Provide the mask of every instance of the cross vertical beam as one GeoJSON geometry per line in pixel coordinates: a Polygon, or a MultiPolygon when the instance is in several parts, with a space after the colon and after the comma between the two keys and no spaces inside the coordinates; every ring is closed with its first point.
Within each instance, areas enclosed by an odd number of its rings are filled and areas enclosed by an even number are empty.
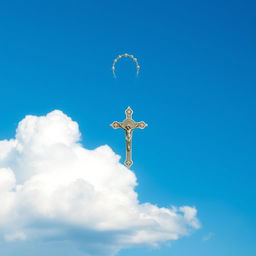
{"type": "Polygon", "coordinates": [[[133,163],[132,158],[132,138],[133,132],[136,128],[143,129],[147,126],[148,126],[144,121],[136,122],[132,119],[133,110],[129,107],[125,110],[126,118],[123,122],[119,122],[115,121],[111,124],[109,125],[115,129],[122,128],[124,131],[125,129],[126,149],[126,159],[124,163],[129,169],[133,163]]]}

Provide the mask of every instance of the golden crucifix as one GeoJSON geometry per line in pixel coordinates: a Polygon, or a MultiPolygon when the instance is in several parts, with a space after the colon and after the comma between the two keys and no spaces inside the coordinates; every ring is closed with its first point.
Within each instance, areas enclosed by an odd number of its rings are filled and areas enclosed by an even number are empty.
{"type": "Polygon", "coordinates": [[[126,137],[126,159],[124,163],[129,169],[132,164],[133,164],[132,157],[132,132],[137,128],[143,129],[147,126],[149,126],[143,121],[139,122],[135,122],[132,118],[133,110],[129,107],[125,110],[126,118],[123,122],[118,122],[116,121],[109,125],[115,129],[122,128],[124,131],[125,129],[126,137]]]}

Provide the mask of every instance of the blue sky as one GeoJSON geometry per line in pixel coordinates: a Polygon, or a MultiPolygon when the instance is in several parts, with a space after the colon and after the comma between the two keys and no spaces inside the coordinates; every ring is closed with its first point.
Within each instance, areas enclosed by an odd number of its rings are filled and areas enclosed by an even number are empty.
{"type": "MultiPolygon", "coordinates": [[[[255,61],[256,57],[255,12],[256,4],[250,1],[81,1],[5,1],[0,4],[0,110],[0,140],[13,138],[18,123],[26,114],[44,115],[55,109],[60,109],[79,123],[84,145],[90,149],[107,144],[124,157],[124,136],[122,132],[113,130],[109,125],[114,120],[123,120],[125,107],[131,106],[134,111],[134,120],[145,120],[150,125],[144,130],[134,132],[134,168],[139,184],[137,190],[141,202],[151,202],[159,206],[180,205],[191,205],[196,207],[202,228],[189,236],[155,250],[148,248],[129,249],[119,252],[119,256],[133,255],[186,256],[198,256],[255,255],[256,219],[255,195],[256,191],[256,177],[255,146],[256,140],[255,61]],[[119,53],[135,54],[142,68],[139,77],[135,77],[134,65],[125,60],[117,65],[118,79],[113,79],[111,68],[113,60],[119,53]]],[[[68,242],[50,241],[46,242],[35,242],[1,243],[0,254],[13,256],[20,255],[68,255],[81,256],[82,252],[68,242]]]]}

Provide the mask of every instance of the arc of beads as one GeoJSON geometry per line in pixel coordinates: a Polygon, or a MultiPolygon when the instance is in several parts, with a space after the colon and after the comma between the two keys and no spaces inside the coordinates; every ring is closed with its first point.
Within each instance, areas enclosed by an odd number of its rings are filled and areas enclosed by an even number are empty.
{"type": "Polygon", "coordinates": [[[119,59],[121,59],[123,57],[130,58],[134,61],[136,65],[137,75],[138,76],[140,68],[141,68],[138,62],[137,58],[134,57],[134,55],[131,55],[126,53],[124,54],[118,55],[117,58],[114,59],[112,67],[113,74],[116,79],[116,75],[115,72],[116,68],[115,66],[119,59]]]}

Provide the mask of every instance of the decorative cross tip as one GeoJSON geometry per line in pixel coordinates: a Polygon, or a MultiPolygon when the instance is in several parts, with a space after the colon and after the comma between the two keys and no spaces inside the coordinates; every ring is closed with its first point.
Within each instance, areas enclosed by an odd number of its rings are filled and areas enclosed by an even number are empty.
{"type": "Polygon", "coordinates": [[[120,128],[120,124],[116,121],[111,124],[109,125],[113,128],[116,129],[120,128]]]}
{"type": "Polygon", "coordinates": [[[143,129],[149,125],[147,124],[143,121],[137,123],[137,128],[143,129]]]}
{"type": "Polygon", "coordinates": [[[133,163],[133,161],[131,160],[127,160],[124,162],[127,167],[130,168],[130,167],[133,163]]]}

